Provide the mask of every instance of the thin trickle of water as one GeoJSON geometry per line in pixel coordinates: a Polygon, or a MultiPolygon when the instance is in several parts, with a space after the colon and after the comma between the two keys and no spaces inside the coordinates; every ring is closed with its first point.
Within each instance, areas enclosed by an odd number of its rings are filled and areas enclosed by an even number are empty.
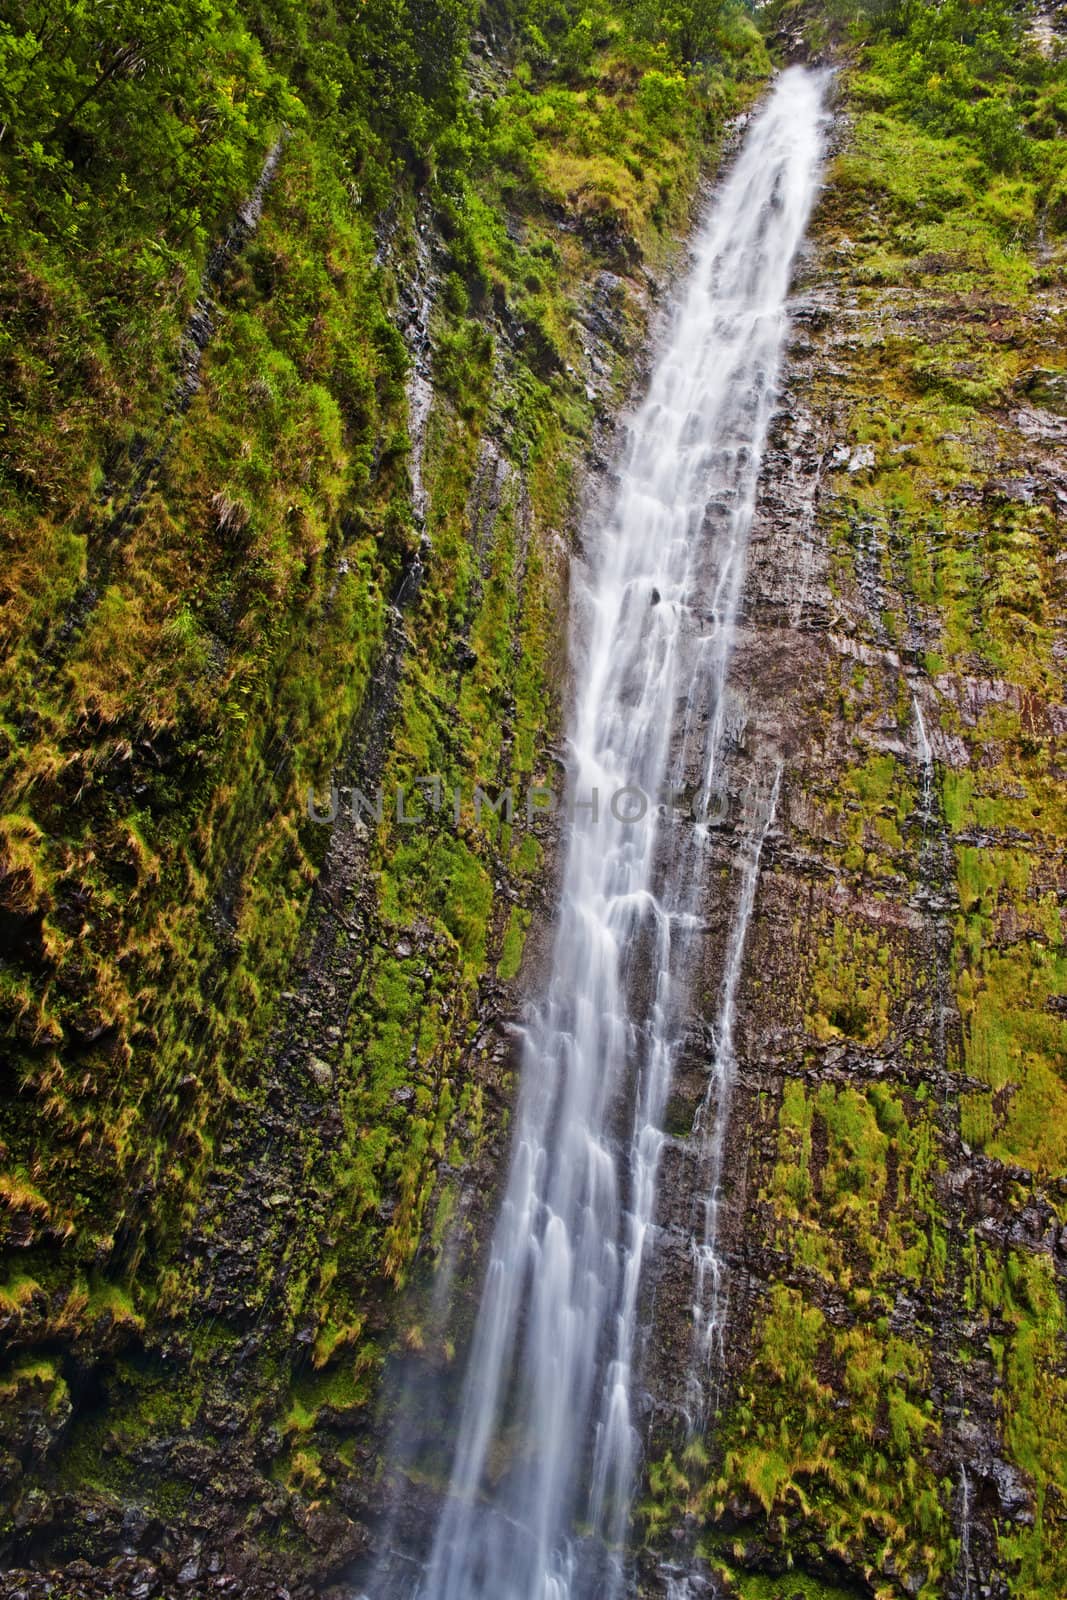
{"type": "Polygon", "coordinates": [[[960,1573],[962,1580],[961,1600],[971,1600],[971,1538],[972,1518],[970,1481],[965,1465],[961,1464],[960,1509],[960,1573]]]}
{"type": "Polygon", "coordinates": [[[924,827],[928,827],[934,815],[934,796],[935,776],[933,752],[928,736],[921,706],[917,696],[913,694],[913,706],[920,761],[920,814],[924,823],[924,827]]]}
{"type": "Polygon", "coordinates": [[[429,345],[431,316],[433,307],[433,270],[431,249],[425,224],[420,222],[414,231],[417,267],[413,285],[414,305],[407,341],[412,360],[407,385],[409,428],[412,444],[409,468],[411,476],[413,510],[420,527],[425,523],[427,500],[423,470],[426,429],[433,402],[434,394],[431,378],[429,345]]]}
{"type": "MultiPolygon", "coordinates": [[[[718,756],[727,722],[726,674],[762,455],[775,401],[791,274],[818,186],[824,116],[822,76],[796,68],[784,73],[757,118],[696,242],[693,267],[630,437],[612,510],[591,541],[588,567],[575,574],[574,710],[570,743],[574,818],[569,831],[552,973],[545,1000],[527,1029],[510,1173],[494,1237],[462,1398],[449,1490],[418,1595],[429,1600],[609,1600],[625,1586],[625,1545],[638,1458],[631,1394],[639,1341],[638,1296],[654,1224],[665,1102],[684,1025],[686,981],[701,935],[709,831],[654,803],[639,821],[640,799],[684,783],[710,805],[719,787],[718,756]]],[[[719,1034],[730,1041],[744,935],[754,896],[764,831],[748,848],[719,1034]]],[[[374,1590],[380,1600],[398,1592],[387,1582],[374,1590]]]]}
{"type": "Polygon", "coordinates": [[[934,755],[918,696],[913,691],[913,708],[919,757],[919,815],[922,825],[922,842],[919,856],[920,882],[929,900],[932,988],[932,1014],[934,1059],[940,1078],[940,1100],[943,1111],[947,1111],[950,1097],[947,1026],[947,1017],[949,1009],[946,942],[948,937],[943,914],[938,911],[939,878],[944,874],[944,839],[940,829],[934,755]]]}
{"type": "Polygon", "coordinates": [[[729,935],[715,1036],[715,1051],[705,1096],[693,1132],[701,1141],[699,1168],[704,1189],[702,1236],[694,1238],[693,1346],[688,1389],[689,1425],[694,1432],[708,1417],[707,1382],[720,1371],[728,1298],[725,1265],[719,1252],[722,1193],[723,1160],[736,1065],[734,1046],[737,1001],[748,933],[755,902],[765,842],[776,820],[782,774],[779,764],[767,795],[756,792],[751,809],[751,822],[745,838],[740,892],[729,935]]]}
{"type": "Polygon", "coordinates": [[[667,1578],[666,1600],[692,1600],[692,1591],[688,1580],[685,1576],[679,1578],[671,1576],[667,1578]]]}

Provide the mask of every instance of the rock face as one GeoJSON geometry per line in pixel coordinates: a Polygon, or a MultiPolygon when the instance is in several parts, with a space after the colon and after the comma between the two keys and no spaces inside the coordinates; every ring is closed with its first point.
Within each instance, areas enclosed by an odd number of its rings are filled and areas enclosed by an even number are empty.
{"type": "MultiPolygon", "coordinates": [[[[205,255],[201,298],[158,330],[171,354],[80,442],[91,465],[72,505],[54,493],[28,519],[43,548],[19,570],[49,592],[2,676],[3,723],[0,936],[9,1048],[0,1113],[0,1219],[6,1279],[0,1295],[0,1594],[306,1596],[339,1585],[390,1525],[382,1460],[405,1418],[386,1366],[436,1406],[454,1378],[506,1152],[520,968],[532,983],[553,917],[553,826],[526,813],[525,792],[558,778],[568,562],[584,493],[595,493],[669,273],[687,238],[703,164],[712,161],[729,112],[749,102],[769,64],[751,27],[738,40],[738,83],[677,104],[671,127],[654,127],[638,98],[641,65],[612,53],[593,107],[560,63],[539,62],[539,90],[556,96],[557,125],[512,70],[515,41],[475,37],[462,122],[471,172],[402,174],[386,209],[365,204],[344,156],[303,122],[248,164],[255,187],[205,255]],[[86,576],[65,544],[87,541],[86,576]]],[[[41,363],[77,341],[78,316],[30,275],[22,335],[41,363]]]]}
{"type": "MultiPolygon", "coordinates": [[[[613,63],[596,96],[549,81],[562,131],[516,89],[516,142],[464,192],[400,193],[371,231],[304,131],[272,148],[260,186],[208,266],[212,305],[179,345],[162,451],[124,434],[112,477],[131,486],[119,561],[113,489],[54,516],[103,539],[109,594],[78,587],[29,641],[10,690],[21,709],[0,737],[13,803],[0,822],[0,925],[12,1056],[0,1131],[7,1282],[0,1293],[0,1595],[272,1597],[345,1593],[352,1574],[423,1549],[447,1472],[448,1422],[507,1148],[515,1024],[544,967],[555,905],[552,825],[473,821],[473,790],[553,782],[560,771],[567,563],[585,501],[599,493],[683,235],[712,111],[691,106],[635,149],[605,149],[638,124],[640,74],[613,63]],[[467,796],[458,824],[433,790],[432,776],[467,796]]],[[[796,289],[788,375],[765,467],[732,671],[727,805],[713,836],[704,961],[672,1103],[640,1378],[647,1474],[634,1531],[640,1594],[1058,1600],[1066,1593],[1067,970],[1063,959],[1065,663],[1064,253],[1052,222],[1025,251],[1006,182],[895,115],[876,88],[838,105],[835,154],[796,289]],[[727,943],[755,828],[780,770],[738,989],[720,1215],[729,1312],[705,1418],[690,1413],[692,1252],[709,1179],[694,1122],[716,1048],[727,943]]],[[[470,76],[475,105],[508,87],[501,49],[478,38],[470,76]]],[[[57,315],[40,282],[27,289],[29,331],[57,315]]]]}
{"type": "MultiPolygon", "coordinates": [[[[1063,334],[1063,249],[1041,260],[1023,292],[1007,293],[988,255],[948,264],[893,254],[924,194],[901,197],[888,151],[899,124],[853,113],[846,100],[807,261],[797,283],[790,371],[765,471],[732,676],[740,734],[730,762],[736,802],[784,763],[776,823],[768,839],[739,1000],[736,1082],[724,1183],[730,1306],[718,1417],[694,1437],[682,1421],[694,1182],[687,1138],[664,1184],[667,1236],[654,1286],[645,1381],[652,1401],[648,1593],[685,1572],[726,1572],[738,1594],[1053,1596],[1066,1584],[1063,1429],[1067,1082],[1063,1000],[1064,434],[1056,400],[1061,376],[1042,365],[1063,334]],[[998,380],[984,400],[960,397],[956,377],[984,378],[993,364],[998,380]]],[[[714,1022],[727,912],[712,906],[704,1019],[714,1022]]],[[[680,1084],[679,1126],[694,1114],[710,1043],[695,1028],[693,1073],[680,1084]]],[[[723,883],[736,882],[744,826],[723,830],[723,883]]]]}

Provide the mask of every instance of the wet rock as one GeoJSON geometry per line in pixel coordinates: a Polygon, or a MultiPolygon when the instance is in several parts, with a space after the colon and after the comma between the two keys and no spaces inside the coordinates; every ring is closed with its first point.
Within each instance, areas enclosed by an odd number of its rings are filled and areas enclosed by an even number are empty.
{"type": "Polygon", "coordinates": [[[1016,387],[1032,404],[1062,416],[1067,416],[1067,372],[1037,368],[1023,374],[1017,381],[1016,387]]]}
{"type": "Polygon", "coordinates": [[[309,1061],[308,1067],[309,1075],[319,1088],[324,1089],[331,1088],[333,1081],[333,1071],[329,1064],[319,1057],[312,1056],[309,1061]]]}
{"type": "Polygon", "coordinates": [[[1033,1523],[1030,1488],[1022,1473],[1010,1463],[998,1458],[991,1463],[989,1474],[994,1484],[1003,1513],[1014,1521],[1026,1524],[1033,1523]]]}

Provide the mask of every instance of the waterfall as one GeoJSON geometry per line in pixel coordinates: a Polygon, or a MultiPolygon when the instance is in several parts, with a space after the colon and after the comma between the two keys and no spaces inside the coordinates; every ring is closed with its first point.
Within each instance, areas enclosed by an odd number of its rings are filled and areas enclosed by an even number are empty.
{"type": "MultiPolygon", "coordinates": [[[[639,1287],[652,1240],[665,1105],[684,1024],[686,979],[702,934],[711,810],[722,790],[718,762],[728,718],[726,675],[762,454],[775,401],[792,270],[817,190],[823,135],[823,76],[794,67],[783,74],[757,117],[694,242],[693,261],[643,403],[632,422],[611,509],[589,537],[587,565],[575,574],[569,825],[553,965],[544,1001],[527,1028],[510,1171],[495,1233],[463,1390],[450,1485],[418,1595],[427,1600],[608,1600],[626,1583],[624,1549],[638,1459],[630,1383],[640,1356],[639,1287]],[[696,801],[696,818],[678,814],[682,790],[696,801]]],[[[749,840],[720,1021],[720,1059],[729,1055],[744,933],[756,889],[762,836],[749,840]]]]}

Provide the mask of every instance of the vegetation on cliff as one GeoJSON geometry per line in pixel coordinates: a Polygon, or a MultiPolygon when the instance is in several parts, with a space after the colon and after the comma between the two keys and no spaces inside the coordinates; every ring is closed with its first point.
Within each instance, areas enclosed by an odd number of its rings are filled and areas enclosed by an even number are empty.
{"type": "MultiPolygon", "coordinates": [[[[411,793],[424,821],[312,822],[306,800],[440,777],[468,794],[546,778],[556,763],[566,555],[582,468],[630,382],[657,271],[671,259],[724,126],[770,71],[766,45],[832,53],[840,65],[841,132],[814,246],[836,298],[798,405],[819,418],[817,537],[827,554],[828,632],[849,639],[812,696],[787,708],[804,732],[783,792],[797,856],[823,862],[826,881],[757,926],[744,1006],[757,1076],[755,1010],[786,1063],[752,1093],[745,1265],[763,1289],[737,1321],[721,1416],[703,1439],[666,1424],[649,1467],[642,1532],[655,1556],[684,1547],[749,1600],[972,1593],[993,1572],[1003,1594],[1057,1600],[1067,1589],[1062,1193],[1066,1170],[1062,538],[1048,440],[1062,417],[1067,95],[1061,54],[1009,0],[778,0],[750,9],[721,0],[364,0],[120,0],[0,3],[0,539],[0,1016],[2,1020],[0,1557],[5,1565],[144,1557],[152,1584],[234,1571],[247,1594],[336,1575],[363,1547],[387,1423],[374,1412],[382,1361],[398,1343],[436,1374],[454,1369],[454,1350],[423,1327],[419,1280],[448,1248],[459,1325],[505,1144],[511,1073],[501,1033],[530,928],[546,922],[546,840],[524,820],[453,823],[411,793]],[[916,756],[915,706],[922,702],[932,755],[916,756]]],[[[790,868],[783,848],[764,874],[771,907],[790,868]]]]}
{"type": "Polygon", "coordinates": [[[358,1551],[379,1442],[370,1405],[416,1254],[431,1262],[452,1223],[462,1176],[504,1133],[508,1075],[482,1023],[507,1009],[495,986],[518,971],[542,849],[525,826],[425,823],[313,823],[307,793],[386,790],[430,772],[468,791],[551,772],[566,547],[576,474],[598,416],[620,399],[649,309],[644,262],[661,266],[685,231],[696,183],[726,118],[768,71],[753,25],[732,5],[487,7],[447,4],[76,4],[0,11],[4,405],[0,518],[4,539],[0,886],[5,1086],[0,1122],[5,1260],[2,1550],[7,1564],[144,1552],[171,1577],[219,1551],[245,1585],[336,1571],[358,1551]]]}
{"type": "Polygon", "coordinates": [[[814,233],[819,266],[801,290],[811,300],[786,428],[814,430],[812,519],[826,560],[827,649],[818,687],[797,691],[791,715],[806,716],[780,863],[764,883],[778,942],[765,933],[753,961],[745,1071],[754,1078],[746,1143],[751,1195],[737,1255],[761,1286],[726,1408],[708,1439],[677,1443],[652,1468],[647,1512],[654,1537],[689,1535],[743,1596],[1016,1594],[1051,1599],[1067,1586],[1064,1437],[1058,1413],[1064,1357],[1063,1234],[1067,1036],[1063,935],[1062,504],[1065,126],[1064,61],[1019,5],[775,7],[778,22],[848,46],[843,133],[814,233]]]}

